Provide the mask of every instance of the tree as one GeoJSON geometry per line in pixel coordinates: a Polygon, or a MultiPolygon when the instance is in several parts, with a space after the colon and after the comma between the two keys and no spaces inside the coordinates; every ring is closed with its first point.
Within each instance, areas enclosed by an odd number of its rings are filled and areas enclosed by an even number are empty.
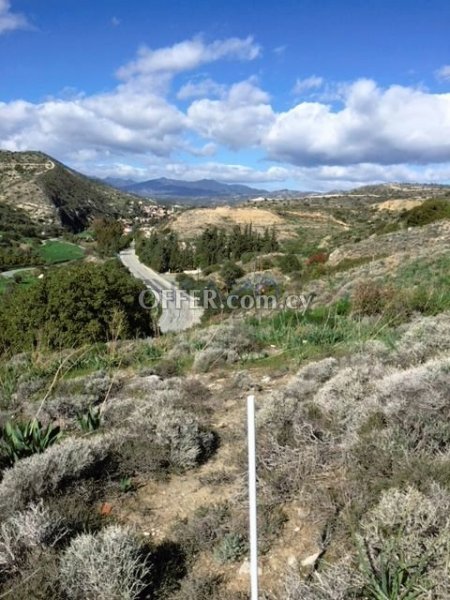
{"type": "Polygon", "coordinates": [[[97,248],[100,254],[104,256],[112,256],[116,254],[126,246],[127,239],[124,235],[124,231],[123,224],[117,220],[109,220],[100,218],[93,221],[92,227],[97,244],[97,248]]]}
{"type": "Polygon", "coordinates": [[[231,261],[227,261],[223,266],[220,272],[221,276],[224,281],[227,291],[230,291],[238,279],[244,275],[243,269],[238,265],[231,261]]]}

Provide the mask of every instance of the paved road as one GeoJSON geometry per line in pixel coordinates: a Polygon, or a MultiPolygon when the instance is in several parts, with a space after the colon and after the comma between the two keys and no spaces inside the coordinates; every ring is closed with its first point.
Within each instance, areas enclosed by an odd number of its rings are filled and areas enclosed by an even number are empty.
{"type": "Polygon", "coordinates": [[[133,275],[135,277],[143,281],[148,288],[156,293],[157,297],[162,298],[162,313],[158,324],[162,333],[171,332],[177,332],[185,330],[199,323],[204,311],[202,307],[197,306],[189,295],[180,291],[178,287],[166,279],[159,273],[153,270],[140,262],[133,247],[132,247],[121,252],[119,256],[121,261],[133,275]]]}

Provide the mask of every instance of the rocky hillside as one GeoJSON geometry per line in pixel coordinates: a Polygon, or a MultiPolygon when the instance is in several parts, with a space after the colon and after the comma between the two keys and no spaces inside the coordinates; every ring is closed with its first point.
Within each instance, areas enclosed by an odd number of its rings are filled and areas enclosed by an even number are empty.
{"type": "Polygon", "coordinates": [[[16,152],[0,151],[0,204],[11,206],[30,216],[34,223],[45,225],[57,225],[74,232],[82,231],[94,216],[129,217],[137,214],[139,204],[136,197],[93,180],[74,171],[50,157],[40,152],[16,152]]]}

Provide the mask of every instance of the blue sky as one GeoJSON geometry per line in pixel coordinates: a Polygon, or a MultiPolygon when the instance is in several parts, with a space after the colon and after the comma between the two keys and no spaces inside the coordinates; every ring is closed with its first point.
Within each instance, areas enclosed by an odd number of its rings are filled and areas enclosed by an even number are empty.
{"type": "Polygon", "coordinates": [[[450,181],[450,3],[439,0],[358,1],[354,0],[205,1],[141,0],[0,0],[0,147],[11,150],[39,149],[91,175],[129,177],[141,180],[161,176],[190,179],[207,177],[268,188],[327,189],[380,181],[450,181]]]}

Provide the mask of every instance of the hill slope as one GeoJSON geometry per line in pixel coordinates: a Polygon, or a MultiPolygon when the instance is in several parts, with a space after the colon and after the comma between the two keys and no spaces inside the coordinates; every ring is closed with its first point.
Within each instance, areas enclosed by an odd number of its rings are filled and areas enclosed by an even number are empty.
{"type": "Polygon", "coordinates": [[[0,151],[0,204],[6,205],[29,215],[35,224],[59,226],[74,232],[84,229],[94,216],[126,217],[135,214],[138,209],[138,200],[135,196],[90,179],[70,169],[61,163],[40,152],[18,152],[0,151]]]}

